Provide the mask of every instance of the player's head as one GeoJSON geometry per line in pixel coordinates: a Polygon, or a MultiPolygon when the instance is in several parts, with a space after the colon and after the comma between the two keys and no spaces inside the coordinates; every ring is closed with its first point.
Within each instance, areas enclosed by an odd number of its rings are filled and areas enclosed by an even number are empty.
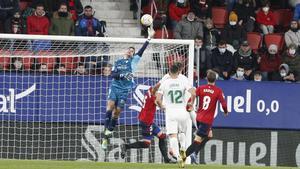
{"type": "Polygon", "coordinates": [[[127,49],[126,56],[128,58],[132,57],[135,53],[135,48],[134,47],[130,47],[127,49]]]}
{"type": "Polygon", "coordinates": [[[209,84],[214,84],[217,78],[217,73],[211,70],[208,70],[207,73],[207,80],[209,84]]]}
{"type": "Polygon", "coordinates": [[[172,76],[176,75],[175,76],[180,74],[181,70],[182,70],[180,64],[177,63],[179,62],[175,62],[170,68],[169,72],[171,76],[174,75],[172,76]]]}
{"type": "Polygon", "coordinates": [[[182,73],[182,71],[184,67],[182,63],[180,62],[174,62],[173,65],[177,65],[177,66],[179,69],[179,73],[182,73]]]}

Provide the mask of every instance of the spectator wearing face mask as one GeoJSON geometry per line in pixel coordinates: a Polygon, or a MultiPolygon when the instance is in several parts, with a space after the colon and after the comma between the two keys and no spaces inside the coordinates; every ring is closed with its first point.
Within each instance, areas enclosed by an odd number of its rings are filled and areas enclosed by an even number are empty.
{"type": "Polygon", "coordinates": [[[260,71],[262,72],[263,78],[264,79],[270,79],[270,74],[271,74],[277,71],[279,66],[280,66],[281,62],[281,58],[279,54],[278,53],[278,46],[274,44],[271,44],[268,49],[268,51],[261,55],[260,64],[260,71]]]}
{"type": "Polygon", "coordinates": [[[203,23],[205,24],[204,27],[204,44],[207,49],[211,51],[213,49],[216,47],[217,47],[218,42],[220,41],[221,33],[216,27],[215,29],[212,19],[208,19],[203,23]]]}
{"type": "Polygon", "coordinates": [[[245,75],[245,70],[242,66],[238,66],[236,70],[236,73],[231,76],[230,80],[232,80],[245,81],[246,80],[245,75]]]}
{"type": "Polygon", "coordinates": [[[195,39],[196,36],[202,36],[203,38],[203,24],[199,21],[197,19],[192,11],[190,11],[187,16],[188,17],[183,18],[177,25],[174,33],[175,39],[195,39]]]}
{"type": "Polygon", "coordinates": [[[263,34],[269,34],[274,32],[274,26],[276,23],[273,12],[270,11],[270,4],[269,2],[265,2],[263,5],[263,7],[259,11],[256,16],[256,20],[259,25],[261,30],[262,30],[263,34]]]}
{"type": "Polygon", "coordinates": [[[14,16],[6,20],[5,27],[5,33],[18,34],[24,34],[26,33],[24,28],[24,24],[25,24],[22,18],[21,17],[20,12],[18,11],[13,15],[14,16]]]}
{"type": "Polygon", "coordinates": [[[238,49],[240,43],[246,40],[246,32],[244,28],[237,23],[238,21],[238,17],[236,13],[232,11],[229,16],[229,24],[225,26],[225,27],[221,35],[221,39],[226,40],[226,42],[234,47],[234,49],[238,49]]]}
{"type": "Polygon", "coordinates": [[[248,42],[249,41],[244,41],[241,45],[237,52],[234,53],[234,61],[236,69],[239,65],[240,66],[244,68],[245,75],[244,75],[247,80],[248,80],[252,79],[254,71],[255,71],[258,69],[257,56],[252,50],[248,42]]]}
{"type": "Polygon", "coordinates": [[[194,59],[194,67],[196,67],[197,78],[198,77],[200,77],[200,79],[203,79],[206,75],[207,70],[211,68],[211,62],[210,51],[209,51],[204,47],[203,42],[203,38],[199,36],[197,36],[194,41],[195,42],[194,59]]]}
{"type": "Polygon", "coordinates": [[[291,72],[288,65],[286,64],[281,64],[279,67],[278,71],[272,74],[271,79],[273,81],[291,82],[296,82],[295,76],[294,76],[293,72],[291,72]]]}
{"type": "Polygon", "coordinates": [[[177,24],[179,23],[183,16],[187,15],[189,11],[190,10],[189,5],[183,6],[177,5],[177,0],[172,0],[169,5],[169,18],[171,22],[171,26],[174,31],[175,29],[177,24]]]}
{"type": "Polygon", "coordinates": [[[283,63],[286,63],[289,67],[292,72],[293,72],[296,79],[298,82],[300,79],[300,58],[299,49],[295,44],[291,44],[287,47],[289,48],[283,53],[283,63]]]}
{"type": "Polygon", "coordinates": [[[300,33],[298,23],[296,20],[292,20],[294,21],[291,21],[290,28],[284,35],[285,41],[286,46],[288,46],[292,44],[296,44],[298,47],[300,44],[300,33]]]}
{"type": "Polygon", "coordinates": [[[71,35],[73,36],[75,31],[74,30],[74,22],[73,22],[71,13],[68,12],[67,5],[64,3],[62,3],[59,8],[58,11],[54,12],[51,21],[51,25],[49,30],[49,34],[52,35],[64,35],[68,36],[71,35]]]}
{"type": "Polygon", "coordinates": [[[262,73],[260,71],[256,71],[254,72],[254,76],[253,80],[256,82],[261,82],[262,80],[262,73]]]}
{"type": "Polygon", "coordinates": [[[212,50],[212,56],[211,54],[212,64],[212,68],[218,68],[216,69],[220,70],[220,77],[221,77],[226,80],[230,79],[230,77],[231,73],[234,68],[234,63],[232,53],[225,48],[227,48],[226,41],[221,40],[218,44],[218,47],[212,50]]]}

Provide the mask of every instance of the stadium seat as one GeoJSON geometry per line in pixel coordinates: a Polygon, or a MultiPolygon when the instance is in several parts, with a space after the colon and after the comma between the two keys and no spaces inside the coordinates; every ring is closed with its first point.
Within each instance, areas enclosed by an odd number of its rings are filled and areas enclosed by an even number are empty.
{"type": "Polygon", "coordinates": [[[32,66],[33,62],[34,64],[34,59],[31,57],[25,57],[27,56],[31,56],[33,55],[31,51],[25,50],[17,50],[12,54],[17,55],[24,56],[23,58],[22,56],[23,69],[26,70],[31,70],[32,66]]]}
{"type": "Polygon", "coordinates": [[[262,41],[262,37],[260,33],[254,32],[248,32],[247,35],[247,40],[250,46],[255,53],[257,53],[258,49],[261,48],[262,41]]]}
{"type": "Polygon", "coordinates": [[[61,57],[60,60],[60,64],[64,64],[66,68],[67,72],[71,72],[77,68],[78,62],[79,61],[78,57],[61,57]]]}
{"type": "Polygon", "coordinates": [[[9,56],[9,51],[4,50],[0,50],[0,70],[8,70],[10,65],[10,58],[8,57],[4,57],[3,55],[7,56],[8,54],[9,56]]]}
{"type": "Polygon", "coordinates": [[[212,19],[214,24],[216,28],[224,28],[227,23],[228,17],[228,13],[225,7],[213,7],[212,10],[212,19]]]}
{"type": "Polygon", "coordinates": [[[285,29],[288,29],[290,25],[291,20],[292,22],[293,12],[289,9],[279,9],[272,12],[274,13],[274,17],[276,20],[276,25],[277,29],[281,30],[283,32],[287,30],[285,29]]]}
{"type": "Polygon", "coordinates": [[[278,47],[278,51],[282,51],[284,46],[284,39],[283,34],[277,33],[273,33],[275,34],[269,34],[265,35],[264,40],[267,48],[272,44],[276,44],[278,47]]]}
{"type": "Polygon", "coordinates": [[[179,55],[171,55],[167,57],[166,60],[168,67],[171,67],[174,62],[183,62],[183,64],[186,60],[185,56],[179,55]]]}
{"type": "Polygon", "coordinates": [[[55,57],[56,55],[52,52],[46,51],[40,50],[42,51],[37,51],[39,52],[35,55],[40,56],[44,56],[42,57],[38,57],[37,60],[39,64],[47,64],[48,69],[49,71],[53,71],[54,67],[56,63],[56,59],[55,57]]]}

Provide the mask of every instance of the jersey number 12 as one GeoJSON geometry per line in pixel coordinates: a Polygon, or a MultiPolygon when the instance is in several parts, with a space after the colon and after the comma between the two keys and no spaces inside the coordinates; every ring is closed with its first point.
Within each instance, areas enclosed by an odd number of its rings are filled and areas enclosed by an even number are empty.
{"type": "Polygon", "coordinates": [[[181,90],[172,90],[168,92],[169,97],[170,96],[172,104],[173,103],[178,104],[183,103],[182,98],[183,94],[181,90]]]}

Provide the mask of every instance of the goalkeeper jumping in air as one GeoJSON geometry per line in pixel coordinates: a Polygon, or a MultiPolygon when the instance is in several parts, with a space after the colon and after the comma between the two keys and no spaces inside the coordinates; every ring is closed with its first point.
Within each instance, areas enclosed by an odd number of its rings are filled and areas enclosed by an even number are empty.
{"type": "Polygon", "coordinates": [[[137,67],[137,65],[149,43],[155,32],[154,31],[151,25],[148,29],[148,38],[139,51],[135,53],[135,47],[129,47],[125,55],[122,59],[117,60],[114,64],[112,72],[112,76],[113,80],[109,90],[108,100],[107,104],[105,121],[104,123],[105,127],[104,132],[104,137],[102,140],[102,149],[106,150],[108,143],[108,138],[112,136],[112,133],[117,123],[120,114],[125,105],[129,93],[132,89],[134,85],[133,74],[137,67]]]}

